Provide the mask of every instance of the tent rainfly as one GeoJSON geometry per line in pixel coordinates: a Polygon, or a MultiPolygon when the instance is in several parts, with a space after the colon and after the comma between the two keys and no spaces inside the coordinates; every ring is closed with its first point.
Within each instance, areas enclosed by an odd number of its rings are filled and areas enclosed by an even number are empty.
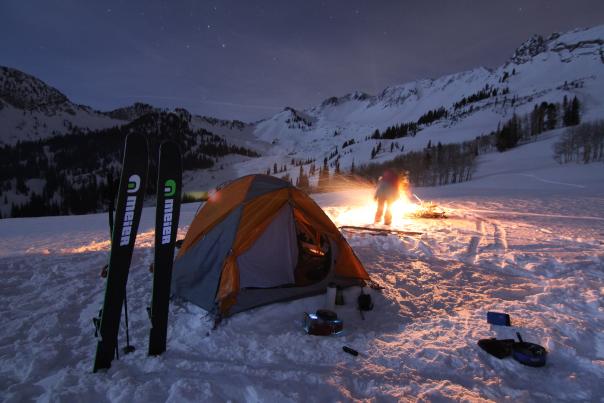
{"type": "Polygon", "coordinates": [[[338,229],[318,205],[306,194],[287,181],[266,175],[249,175],[230,182],[220,188],[199,211],[192,222],[175,261],[172,282],[172,294],[187,300],[220,317],[224,317],[262,305],[323,293],[330,281],[342,286],[361,285],[370,280],[368,274],[338,229]]]}

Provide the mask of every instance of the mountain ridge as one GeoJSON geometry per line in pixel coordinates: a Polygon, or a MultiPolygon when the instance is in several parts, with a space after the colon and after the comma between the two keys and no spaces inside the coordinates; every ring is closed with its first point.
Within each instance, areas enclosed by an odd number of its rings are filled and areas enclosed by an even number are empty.
{"type": "MultiPolygon", "coordinates": [[[[184,130],[190,158],[196,153],[203,155],[198,130],[207,131],[223,151],[209,158],[206,164],[191,164],[183,180],[186,189],[206,190],[232,178],[252,173],[270,173],[296,182],[300,174],[309,173],[311,185],[317,184],[320,164],[330,170],[350,171],[354,167],[389,161],[411,152],[421,152],[431,145],[460,144],[494,132],[513,118],[528,120],[532,111],[550,109],[562,113],[562,104],[576,98],[581,105],[581,121],[604,119],[604,24],[596,27],[543,37],[535,36],[522,43],[505,63],[495,68],[480,67],[431,79],[422,79],[388,87],[376,95],[355,91],[340,97],[330,97],[316,105],[301,109],[288,107],[269,118],[253,123],[195,115],[180,107],[171,111],[140,103],[106,112],[95,111],[91,108],[73,104],[51,91],[36,91],[51,100],[47,105],[59,105],[54,111],[49,107],[20,110],[0,96],[0,127],[17,128],[12,137],[0,132],[0,141],[9,147],[19,140],[43,141],[58,134],[99,135],[146,117],[145,122],[161,121],[165,115],[184,130]],[[225,146],[248,151],[224,153],[225,146]],[[59,129],[51,130],[50,124],[58,122],[59,129]]],[[[16,202],[23,201],[26,194],[45,180],[42,174],[32,186],[5,182],[4,189],[17,195],[16,202]]],[[[565,126],[559,114],[547,127],[558,128],[565,126]]],[[[120,163],[112,156],[112,167],[120,163]]],[[[0,208],[6,214],[6,201],[0,208]]],[[[162,138],[171,134],[163,131],[162,138]]],[[[140,126],[127,126],[133,130],[140,126]]]]}

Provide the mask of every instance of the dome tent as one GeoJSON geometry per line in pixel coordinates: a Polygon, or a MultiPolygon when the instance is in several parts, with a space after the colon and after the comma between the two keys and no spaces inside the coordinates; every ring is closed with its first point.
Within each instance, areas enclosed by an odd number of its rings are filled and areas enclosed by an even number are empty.
{"type": "Polygon", "coordinates": [[[323,293],[330,281],[343,286],[360,285],[369,280],[367,272],[335,225],[310,197],[287,181],[266,175],[249,175],[230,182],[218,190],[197,213],[191,224],[175,261],[172,280],[172,294],[189,301],[215,314],[223,317],[261,305],[323,293]]]}

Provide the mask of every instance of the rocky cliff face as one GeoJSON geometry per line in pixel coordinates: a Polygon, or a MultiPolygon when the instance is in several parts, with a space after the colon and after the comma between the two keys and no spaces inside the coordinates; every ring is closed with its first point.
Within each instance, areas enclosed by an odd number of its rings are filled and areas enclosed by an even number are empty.
{"type": "MultiPolygon", "coordinates": [[[[531,62],[537,56],[548,52],[560,54],[567,63],[573,58],[584,56],[587,54],[592,54],[601,55],[604,42],[602,35],[604,32],[603,26],[593,28],[573,31],[564,34],[556,33],[552,34],[546,39],[539,35],[534,36],[517,48],[510,61],[517,64],[522,64],[531,62]]],[[[601,60],[604,64],[604,59],[601,60]]]]}
{"type": "Polygon", "coordinates": [[[162,111],[158,108],[154,107],[151,105],[145,103],[141,103],[137,102],[130,106],[116,109],[105,113],[108,116],[115,119],[126,121],[132,121],[141,117],[147,114],[154,113],[158,113],[162,111]]]}
{"type": "Polygon", "coordinates": [[[25,110],[46,109],[62,106],[66,106],[69,102],[68,98],[58,90],[46,84],[40,80],[32,76],[12,68],[0,66],[0,99],[16,108],[25,110]]]}

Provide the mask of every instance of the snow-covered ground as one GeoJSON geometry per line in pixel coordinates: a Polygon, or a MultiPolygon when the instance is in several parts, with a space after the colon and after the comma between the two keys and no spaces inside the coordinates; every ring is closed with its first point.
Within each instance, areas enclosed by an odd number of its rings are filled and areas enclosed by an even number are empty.
{"type": "MultiPolygon", "coordinates": [[[[302,313],[320,308],[323,296],[276,304],[235,315],[215,330],[203,310],[187,303],[171,304],[167,353],[158,358],[146,357],[149,326],[146,310],[151,296],[151,276],[147,269],[153,258],[153,207],[144,212],[128,285],[131,340],[138,350],[117,360],[106,374],[91,374],[95,341],[92,320],[101,306],[104,284],[98,274],[107,259],[108,245],[107,215],[0,220],[0,399],[9,402],[32,400],[49,401],[338,401],[361,400],[394,401],[420,398],[430,400],[572,400],[603,401],[604,393],[604,170],[601,164],[558,166],[547,151],[556,136],[506,152],[482,156],[473,182],[436,188],[415,189],[420,198],[436,201],[447,209],[451,217],[445,220],[395,218],[396,228],[424,232],[421,236],[375,236],[344,233],[372,277],[386,288],[381,292],[371,291],[376,307],[363,321],[354,307],[358,289],[345,290],[346,305],[337,309],[345,324],[345,335],[325,338],[305,335],[301,326],[302,313]],[[475,343],[486,336],[511,337],[520,330],[525,340],[540,343],[550,351],[546,368],[528,368],[510,359],[499,360],[483,352],[475,343]],[[504,311],[511,315],[514,328],[492,327],[485,322],[488,310],[504,311]],[[361,352],[357,358],[342,352],[344,344],[361,352]]],[[[337,224],[365,224],[372,212],[365,203],[371,198],[371,188],[316,195],[316,199],[337,224]]],[[[182,238],[199,205],[190,204],[183,207],[180,232],[182,238]]]]}

